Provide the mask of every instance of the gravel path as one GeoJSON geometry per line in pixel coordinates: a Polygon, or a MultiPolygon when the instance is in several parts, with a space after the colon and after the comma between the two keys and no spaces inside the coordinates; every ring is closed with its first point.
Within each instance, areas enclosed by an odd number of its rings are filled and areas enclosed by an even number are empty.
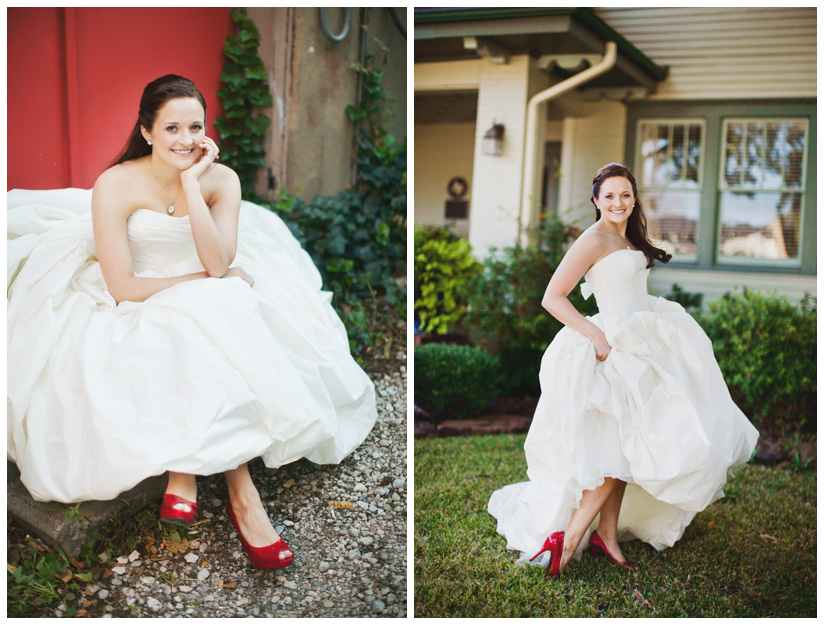
{"type": "MultiPolygon", "coordinates": [[[[99,581],[87,584],[81,591],[89,607],[88,615],[107,617],[405,617],[407,613],[407,501],[406,370],[402,365],[399,372],[375,376],[379,416],[377,424],[365,442],[339,466],[319,466],[303,460],[278,469],[266,469],[258,459],[249,468],[278,531],[296,553],[293,565],[277,571],[253,570],[224,511],[226,499],[225,481],[219,476],[198,479],[200,524],[181,533],[190,545],[138,546],[135,552],[108,559],[106,573],[99,581]]],[[[51,614],[62,617],[67,606],[61,604],[51,614]]]]}

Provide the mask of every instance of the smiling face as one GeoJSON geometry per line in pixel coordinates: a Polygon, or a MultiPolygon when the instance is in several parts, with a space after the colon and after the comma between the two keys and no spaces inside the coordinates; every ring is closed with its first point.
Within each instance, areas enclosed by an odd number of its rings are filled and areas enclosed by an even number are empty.
{"type": "Polygon", "coordinates": [[[203,142],[205,135],[205,115],[203,107],[196,98],[175,98],[166,102],[158,111],[156,119],[151,132],[141,125],[141,131],[145,139],[152,141],[153,155],[157,156],[165,162],[179,169],[188,169],[200,156],[202,151],[198,144],[203,142]]]}
{"type": "Polygon", "coordinates": [[[601,184],[599,191],[599,197],[593,199],[601,212],[601,219],[615,223],[625,222],[631,215],[636,200],[631,182],[627,178],[620,176],[614,176],[604,180],[601,184]]]}

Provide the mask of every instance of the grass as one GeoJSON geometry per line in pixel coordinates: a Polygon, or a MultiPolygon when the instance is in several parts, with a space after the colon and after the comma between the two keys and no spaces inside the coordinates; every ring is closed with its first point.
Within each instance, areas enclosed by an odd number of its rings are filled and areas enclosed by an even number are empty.
{"type": "Polygon", "coordinates": [[[586,553],[580,562],[573,561],[560,581],[546,581],[542,568],[517,565],[518,553],[506,550],[506,540],[497,534],[495,519],[485,510],[491,492],[506,484],[527,480],[523,446],[525,434],[421,440],[415,442],[415,617],[816,617],[816,472],[797,472],[751,465],[741,468],[726,489],[726,497],[699,513],[676,546],[659,553],[639,540],[621,546],[627,559],[642,566],[635,573],[610,566],[604,559],[594,560],[586,553]]]}

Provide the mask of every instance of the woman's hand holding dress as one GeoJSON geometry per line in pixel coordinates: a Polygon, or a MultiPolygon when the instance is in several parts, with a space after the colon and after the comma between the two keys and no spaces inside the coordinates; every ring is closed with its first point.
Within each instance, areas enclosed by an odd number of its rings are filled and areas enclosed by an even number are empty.
{"type": "Polygon", "coordinates": [[[563,324],[580,333],[592,341],[597,359],[603,362],[612,350],[603,331],[580,313],[568,299],[568,295],[592,265],[604,256],[604,243],[598,235],[588,235],[576,240],[555,271],[549,283],[542,301],[542,306],[563,324]]]}

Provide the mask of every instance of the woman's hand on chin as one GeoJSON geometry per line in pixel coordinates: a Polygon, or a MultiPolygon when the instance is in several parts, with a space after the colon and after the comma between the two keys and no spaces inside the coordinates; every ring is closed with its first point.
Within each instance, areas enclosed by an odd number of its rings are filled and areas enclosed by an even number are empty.
{"type": "Polygon", "coordinates": [[[221,278],[240,277],[250,285],[250,287],[254,286],[254,281],[240,266],[231,267],[221,278]]]}
{"type": "Polygon", "coordinates": [[[208,137],[204,137],[204,140],[197,147],[203,151],[201,157],[191,166],[181,172],[181,179],[182,183],[191,182],[197,182],[202,175],[208,170],[217,159],[219,154],[219,150],[214,140],[208,137]]]}

